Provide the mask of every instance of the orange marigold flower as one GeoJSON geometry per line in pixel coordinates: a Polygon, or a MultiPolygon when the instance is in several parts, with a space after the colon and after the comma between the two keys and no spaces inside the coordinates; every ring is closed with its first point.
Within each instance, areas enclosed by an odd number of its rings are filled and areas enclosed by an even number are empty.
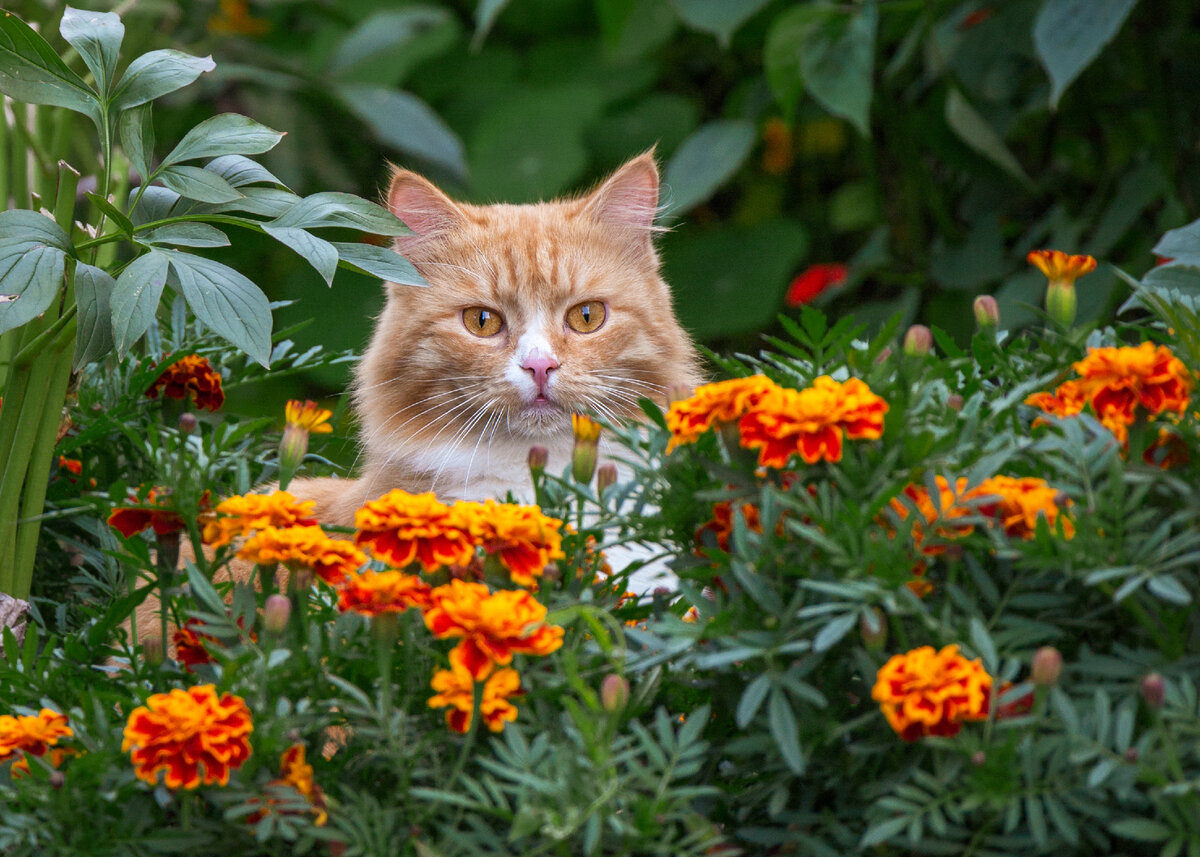
{"type": "MultiPolygon", "coordinates": [[[[713,519],[705,523],[696,531],[695,539],[700,549],[697,554],[704,555],[705,534],[710,534],[721,551],[728,553],[731,548],[730,539],[733,527],[732,505],[730,501],[717,501],[713,507],[713,519]]],[[[744,503],[741,507],[743,517],[748,530],[758,533],[762,532],[761,516],[758,508],[751,503],[744,503]]]]}
{"type": "Polygon", "coordinates": [[[451,669],[438,671],[432,676],[431,687],[438,693],[427,701],[430,708],[451,707],[446,713],[446,721],[450,728],[459,733],[467,733],[473,714],[475,682],[485,680],[480,706],[484,724],[493,732],[501,732],[506,722],[515,721],[518,711],[509,698],[521,693],[519,674],[512,668],[503,668],[493,671],[490,663],[476,676],[467,666],[464,654],[458,646],[450,652],[451,669]]]}
{"type": "Polygon", "coordinates": [[[915,576],[904,584],[911,591],[919,598],[924,598],[935,590],[934,584],[922,576],[915,576]]]}
{"type": "MultiPolygon", "coordinates": [[[[950,524],[954,520],[972,514],[972,510],[960,502],[966,495],[967,478],[959,477],[952,488],[947,478],[938,474],[935,478],[938,495],[936,503],[925,485],[911,483],[904,488],[902,493],[911,500],[923,517],[913,522],[912,533],[914,544],[919,551],[929,557],[945,553],[946,544],[925,544],[926,527],[936,524],[935,533],[940,539],[953,539],[968,536],[975,528],[970,524],[950,524]]],[[[908,520],[909,508],[900,498],[893,498],[890,502],[890,508],[901,521],[908,520]]]]}
{"type": "Polygon", "coordinates": [[[1027,254],[1027,261],[1037,267],[1051,282],[1060,281],[1072,282],[1096,269],[1097,261],[1089,255],[1072,255],[1056,250],[1035,250],[1027,254]]]}
{"type": "Polygon", "coordinates": [[[1087,391],[1084,385],[1078,380],[1069,380],[1060,385],[1053,393],[1041,392],[1036,393],[1026,398],[1025,403],[1034,406],[1051,415],[1062,418],[1074,416],[1080,413],[1087,403],[1087,391]]]}
{"type": "MultiPolygon", "coordinates": [[[[1005,476],[995,476],[985,481],[965,495],[970,499],[992,496],[997,496],[998,500],[984,502],[977,506],[981,514],[998,520],[1007,535],[1027,539],[1034,538],[1038,516],[1044,516],[1050,529],[1054,530],[1060,517],[1060,492],[1051,486],[1043,479],[1032,477],[1017,478],[1005,476]]],[[[1063,534],[1067,539],[1074,536],[1074,526],[1067,516],[1061,515],[1063,534]]]]}
{"type": "Polygon", "coordinates": [[[401,612],[411,607],[424,610],[430,606],[431,587],[419,577],[394,570],[379,572],[369,570],[350,576],[339,587],[339,609],[343,611],[355,611],[371,617],[390,612],[401,612]]]}
{"type": "Polygon", "coordinates": [[[474,544],[480,545],[490,555],[496,555],[509,572],[512,582],[522,586],[531,586],[551,561],[565,558],[562,548],[562,521],[544,515],[538,506],[497,503],[489,499],[482,504],[462,502],[455,504],[455,510],[461,517],[474,544]]]}
{"type": "Polygon", "coordinates": [[[60,469],[77,476],[82,475],[82,461],[78,459],[70,459],[60,455],[58,461],[60,469]]]}
{"type": "Polygon", "coordinates": [[[319,525],[280,528],[269,526],[262,528],[246,541],[236,556],[261,565],[283,562],[293,570],[299,567],[308,568],[328,584],[337,585],[368,562],[367,556],[347,540],[330,538],[319,525]]]}
{"type": "Polygon", "coordinates": [[[42,708],[38,715],[0,715],[0,762],[6,761],[19,754],[42,756],[62,738],[73,736],[73,730],[67,725],[68,721],[67,716],[47,708],[42,708]]]}
{"type": "Polygon", "coordinates": [[[199,633],[198,629],[204,627],[204,623],[199,619],[193,617],[188,619],[183,626],[177,629],[172,636],[172,641],[175,646],[176,658],[190,673],[193,666],[211,663],[213,659],[202,641],[216,641],[211,635],[199,633]]]}
{"type": "Polygon", "coordinates": [[[1169,469],[1187,464],[1190,459],[1190,454],[1187,444],[1179,434],[1165,427],[1160,427],[1157,438],[1149,445],[1143,454],[1143,459],[1147,464],[1156,465],[1163,469],[1169,469]]]}
{"type": "Polygon", "coordinates": [[[548,655],[562,646],[563,631],[561,627],[544,624],[547,609],[524,590],[502,590],[492,593],[486,585],[456,579],[431,591],[431,605],[424,615],[426,626],[439,639],[458,637],[464,638],[457,648],[462,650],[463,664],[478,681],[491,664],[509,665],[514,653],[548,655]]]}
{"type": "MultiPolygon", "coordinates": [[[[139,501],[136,495],[131,493],[130,500],[138,505],[115,508],[106,521],[128,539],[150,526],[158,536],[183,531],[186,527],[183,517],[172,508],[170,499],[171,495],[169,490],[156,488],[149,491],[144,501],[139,501]]],[[[207,492],[202,500],[202,505],[207,505],[207,492]]]]}
{"type": "MultiPolygon", "coordinates": [[[[61,768],[64,761],[68,758],[79,755],[79,751],[72,748],[55,748],[49,750],[47,754],[50,766],[56,769],[61,768]]],[[[20,753],[18,757],[14,760],[9,772],[14,780],[30,774],[30,763],[25,753],[20,753]]]]}
{"type": "Polygon", "coordinates": [[[937,652],[930,646],[924,646],[905,653],[892,656],[878,672],[872,695],[895,732],[906,742],[928,735],[952,736],[960,732],[962,722],[986,719],[992,679],[983,668],[979,659],[970,661],[960,654],[957,645],[950,645],[937,652]]]}
{"type": "Polygon", "coordinates": [[[308,400],[301,402],[297,400],[290,400],[286,403],[285,410],[287,426],[295,426],[311,433],[331,433],[333,429],[329,422],[332,415],[332,410],[322,408],[315,402],[308,400]]]}
{"type": "Polygon", "coordinates": [[[414,495],[399,489],[395,489],[377,499],[367,503],[355,513],[355,526],[359,530],[354,541],[377,558],[402,569],[417,560],[428,573],[446,565],[466,565],[474,556],[474,549],[461,514],[437,500],[432,492],[414,495]]]}
{"type": "Polygon", "coordinates": [[[199,410],[217,411],[224,403],[221,375],[213,369],[207,358],[192,354],[179,359],[166,369],[154,382],[146,394],[150,399],[156,399],[160,394],[168,398],[183,400],[190,398],[199,410]]]}
{"type": "Polygon", "coordinates": [[[268,20],[251,16],[248,0],[219,0],[219,13],[209,18],[207,28],[212,35],[242,35],[252,37],[264,35],[270,30],[271,26],[268,20]]]}
{"type": "Polygon", "coordinates": [[[204,524],[203,539],[206,544],[215,547],[229,544],[234,537],[242,537],[269,527],[284,528],[296,526],[310,526],[317,523],[314,516],[315,501],[299,501],[291,494],[285,491],[276,491],[269,495],[254,494],[236,495],[221,502],[204,524]]]}
{"type": "Polygon", "coordinates": [[[1135,408],[1139,404],[1154,416],[1169,410],[1183,415],[1188,405],[1193,379],[1181,361],[1165,346],[1144,342],[1137,346],[1124,347],[1092,348],[1084,359],[1074,364],[1074,369],[1080,376],[1087,392],[1088,401],[1102,422],[1110,415],[1125,423],[1132,423],[1135,417],[1135,408]]]}
{"type": "Polygon", "coordinates": [[[123,751],[130,751],[136,776],[153,785],[160,770],[166,771],[165,784],[168,788],[195,788],[201,784],[227,784],[231,771],[241,766],[251,754],[249,738],[253,728],[250,712],[243,699],[228,693],[218,697],[213,684],[155,694],[131,713],[124,731],[123,751]]]}
{"type": "Polygon", "coordinates": [[[691,443],[716,423],[727,423],[736,421],[757,405],[760,400],[769,393],[779,389],[777,385],[764,375],[746,377],[699,386],[690,398],[679,400],[671,404],[666,416],[667,425],[672,434],[668,447],[668,452],[681,445],[691,443]]]}

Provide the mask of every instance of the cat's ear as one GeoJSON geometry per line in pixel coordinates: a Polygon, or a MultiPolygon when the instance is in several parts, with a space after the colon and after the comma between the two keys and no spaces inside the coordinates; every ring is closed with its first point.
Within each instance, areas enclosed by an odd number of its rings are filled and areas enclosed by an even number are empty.
{"type": "Polygon", "coordinates": [[[654,220],[658,212],[659,186],[658,170],[651,150],[628,161],[584,199],[585,208],[596,220],[607,225],[648,235],[656,230],[654,220]]]}
{"type": "Polygon", "coordinates": [[[394,168],[387,199],[389,209],[413,231],[412,235],[399,236],[396,240],[398,249],[402,254],[410,251],[429,238],[452,230],[461,225],[464,215],[455,203],[431,182],[413,172],[399,168],[394,168]]]}

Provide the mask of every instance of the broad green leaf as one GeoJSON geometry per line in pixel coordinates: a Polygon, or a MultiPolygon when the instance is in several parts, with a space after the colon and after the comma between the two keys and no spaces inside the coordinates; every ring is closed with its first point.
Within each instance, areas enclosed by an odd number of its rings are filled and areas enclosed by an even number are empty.
{"type": "Polygon", "coordinates": [[[771,734],[787,766],[797,775],[803,775],[806,765],[799,739],[797,722],[786,693],[777,685],[770,694],[768,705],[768,723],[771,734]]]}
{"type": "Polygon", "coordinates": [[[1167,231],[1153,248],[1153,253],[1161,257],[1172,259],[1176,262],[1200,265],[1200,219],[1185,226],[1167,231]]]}
{"type": "Polygon", "coordinates": [[[118,356],[123,358],[132,346],[148,329],[156,313],[168,274],[168,259],[159,252],[153,251],[132,261],[118,277],[110,298],[113,340],[118,356]]]}
{"type": "Polygon", "coordinates": [[[750,152],[755,140],[755,130],[752,123],[742,120],[715,120],[702,126],[685,140],[665,165],[663,182],[668,192],[663,216],[677,216],[705,201],[738,170],[750,152]]]}
{"type": "Polygon", "coordinates": [[[102,96],[107,96],[115,79],[118,57],[125,30],[119,16],[115,13],[80,10],[67,6],[62,17],[59,30],[64,39],[76,49],[96,80],[96,88],[102,96]]]}
{"type": "MultiPolygon", "coordinates": [[[[145,189],[137,204],[131,212],[130,217],[135,226],[139,226],[182,214],[190,203],[175,192],[166,188],[157,186],[150,186],[145,189]]],[[[136,196],[140,189],[135,188],[131,193],[131,197],[136,196]]]]}
{"type": "Polygon", "coordinates": [[[804,89],[802,62],[807,31],[817,22],[831,13],[832,7],[809,5],[796,5],[776,17],[768,33],[763,51],[764,68],[768,83],[785,116],[790,118],[804,89]]]}
{"type": "Polygon", "coordinates": [[[381,57],[401,50],[416,38],[434,29],[445,22],[451,16],[447,10],[433,6],[414,6],[398,9],[380,10],[363,19],[337,46],[326,68],[327,72],[334,77],[344,76],[353,70],[367,66],[381,57]]]}
{"type": "Polygon", "coordinates": [[[212,158],[229,154],[260,154],[273,148],[284,135],[240,114],[226,113],[209,118],[198,124],[188,131],[180,142],[161,162],[165,166],[201,158],[212,158]]]}
{"type": "Polygon", "coordinates": [[[238,154],[231,154],[218,157],[206,164],[205,169],[222,177],[234,187],[240,187],[251,184],[264,183],[279,185],[283,184],[278,178],[265,168],[253,160],[238,154]]]}
{"type": "Polygon", "coordinates": [[[77,310],[77,330],[74,367],[78,369],[89,363],[101,359],[111,351],[114,346],[110,300],[117,284],[110,275],[101,269],[80,262],[75,265],[74,281],[77,310]]]}
{"type": "Polygon", "coordinates": [[[743,23],[766,5],[770,0],[669,0],[682,21],[692,28],[715,35],[722,47],[728,47],[732,35],[743,23]]]}
{"type": "Polygon", "coordinates": [[[163,249],[158,251],[170,260],[172,284],[177,286],[194,314],[207,327],[245,352],[258,363],[267,366],[270,358],[272,321],[269,300],[255,284],[234,269],[215,261],[183,252],[163,249]]]}
{"type": "Polygon", "coordinates": [[[878,10],[873,1],[845,12],[839,6],[837,14],[827,15],[806,28],[800,56],[802,78],[808,91],[826,110],[849,121],[865,136],[869,136],[869,115],[873,84],[873,69],[878,10]]]}
{"type": "Polygon", "coordinates": [[[1033,28],[1034,43],[1039,58],[1049,75],[1051,82],[1050,106],[1056,107],[1063,93],[1078,76],[1098,55],[1105,45],[1116,36],[1138,0],[1045,0],[1038,13],[1033,28]]]}
{"type": "Polygon", "coordinates": [[[69,239],[53,220],[33,211],[15,209],[0,213],[0,274],[0,334],[21,326],[47,310],[62,286],[67,253],[72,249],[69,239]]]}
{"type": "Polygon", "coordinates": [[[163,244],[192,247],[209,248],[229,246],[230,242],[226,234],[218,228],[209,224],[200,222],[183,222],[163,225],[137,234],[137,241],[146,244],[163,244]]]}
{"type": "Polygon", "coordinates": [[[202,74],[215,69],[215,64],[210,57],[197,57],[175,50],[166,49],[148,52],[132,61],[112,93],[112,106],[119,111],[143,104],[188,85],[202,74]]]}
{"type": "Polygon", "coordinates": [[[391,249],[370,244],[350,242],[333,242],[332,246],[336,249],[341,261],[366,273],[397,284],[417,286],[428,286],[427,282],[410,262],[403,256],[391,249]]]}
{"type": "Polygon", "coordinates": [[[330,286],[338,265],[338,251],[327,241],[312,235],[301,228],[277,226],[266,224],[262,227],[264,232],[294,251],[306,260],[330,286]]]}
{"type": "Polygon", "coordinates": [[[201,213],[214,214],[232,212],[243,212],[269,218],[280,217],[298,204],[301,198],[290,191],[272,187],[251,187],[243,186],[239,188],[242,198],[227,203],[215,204],[202,204],[195,207],[192,213],[201,213]]]}
{"type": "Polygon", "coordinates": [[[757,676],[744,690],[736,708],[735,719],[739,728],[744,730],[754,718],[760,709],[771,687],[770,675],[766,672],[757,676]]]}
{"type": "Polygon", "coordinates": [[[155,143],[155,137],[152,118],[152,104],[147,103],[123,112],[120,117],[119,130],[122,148],[143,183],[152,175],[153,167],[152,161],[155,143]]]}
{"type": "Polygon", "coordinates": [[[361,84],[344,84],[336,90],[351,111],[370,127],[378,140],[405,153],[445,168],[458,177],[465,177],[467,169],[461,140],[425,102],[410,93],[388,88],[361,84]]]}
{"type": "Polygon", "coordinates": [[[331,192],[321,192],[300,199],[283,214],[272,221],[271,225],[281,227],[295,227],[307,229],[323,227],[345,227],[358,229],[380,235],[395,236],[412,234],[401,220],[384,207],[350,194],[331,192]]]}
{"type": "Polygon", "coordinates": [[[113,220],[121,231],[127,236],[131,236],[133,232],[133,224],[125,214],[109,201],[95,193],[87,192],[86,196],[104,215],[113,220]]]}
{"type": "Polygon", "coordinates": [[[0,9],[0,92],[20,102],[60,106],[87,115],[99,125],[101,116],[99,101],[95,94],[78,75],[63,62],[53,48],[35,31],[9,11],[0,9]]]}
{"type": "Polygon", "coordinates": [[[996,131],[975,109],[957,89],[952,89],[947,98],[945,109],[945,118],[951,129],[969,146],[1027,185],[1033,185],[1017,160],[996,131]]]}
{"type": "Polygon", "coordinates": [[[186,198],[208,203],[226,203],[241,199],[243,194],[219,176],[202,168],[189,165],[174,165],[162,170],[157,174],[163,185],[186,198]]]}
{"type": "Polygon", "coordinates": [[[508,4],[511,0],[478,0],[474,16],[476,29],[471,43],[472,49],[477,50],[481,47],[499,14],[508,4]]]}
{"type": "Polygon", "coordinates": [[[1143,842],[1161,842],[1167,840],[1174,832],[1172,828],[1162,822],[1144,818],[1128,818],[1111,823],[1108,827],[1110,832],[1123,838],[1143,842]]]}

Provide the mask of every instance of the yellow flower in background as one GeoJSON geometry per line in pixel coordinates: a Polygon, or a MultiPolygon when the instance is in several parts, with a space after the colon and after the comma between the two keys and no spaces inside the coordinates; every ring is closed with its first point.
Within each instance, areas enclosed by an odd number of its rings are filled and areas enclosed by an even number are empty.
{"type": "Polygon", "coordinates": [[[234,537],[243,537],[267,527],[285,528],[295,526],[309,526],[317,523],[314,515],[315,501],[299,501],[287,491],[276,491],[269,495],[257,494],[235,495],[219,503],[204,523],[203,534],[204,543],[214,547],[222,546],[230,543],[234,537]]]}
{"type": "Polygon", "coordinates": [[[598,444],[602,427],[590,417],[582,414],[574,413],[572,417],[574,444],[572,455],[572,476],[578,483],[586,485],[590,482],[595,472],[598,455],[598,444]]]}
{"type": "Polygon", "coordinates": [[[294,570],[299,566],[310,569],[329,585],[337,585],[368,562],[368,557],[352,543],[346,540],[330,538],[318,525],[281,528],[265,527],[249,538],[238,552],[237,557],[262,565],[284,563],[294,570]]]}
{"type": "Polygon", "coordinates": [[[878,672],[872,695],[895,732],[906,742],[928,735],[952,736],[960,732],[962,722],[987,719],[992,680],[977,659],[970,661],[960,654],[957,645],[949,645],[936,652],[930,645],[892,656],[878,672]]]}
{"type": "Polygon", "coordinates": [[[289,400],[285,407],[287,426],[305,430],[311,433],[331,433],[333,429],[329,422],[333,411],[321,407],[316,403],[310,400],[302,402],[298,400],[289,400]]]}
{"type": "Polygon", "coordinates": [[[475,681],[484,681],[480,709],[484,723],[493,733],[502,731],[506,722],[515,721],[518,711],[509,698],[521,693],[519,675],[516,670],[509,668],[496,669],[493,673],[491,664],[477,676],[466,666],[464,652],[458,646],[449,653],[451,669],[437,671],[431,679],[431,687],[438,693],[427,700],[430,708],[451,707],[446,713],[447,724],[456,732],[467,733],[473,717],[475,681]]]}
{"type": "Polygon", "coordinates": [[[0,715],[0,762],[6,761],[19,754],[42,756],[62,738],[74,736],[73,730],[67,725],[68,721],[67,716],[47,708],[42,708],[38,715],[0,715]]]}
{"type": "Polygon", "coordinates": [[[1049,281],[1045,302],[1047,312],[1051,319],[1068,328],[1075,319],[1077,302],[1074,285],[1076,279],[1096,269],[1096,261],[1093,257],[1085,255],[1071,255],[1055,250],[1035,250],[1027,254],[1027,261],[1037,267],[1045,274],[1049,281]]]}
{"type": "MultiPolygon", "coordinates": [[[[1038,516],[1045,517],[1051,531],[1055,530],[1061,514],[1060,503],[1066,506],[1070,501],[1062,497],[1061,493],[1042,479],[1034,477],[1017,478],[1000,475],[985,480],[967,494],[965,498],[976,498],[994,495],[998,497],[997,501],[987,502],[978,506],[980,513],[988,517],[998,520],[1007,535],[1027,539],[1034,538],[1038,516]]],[[[1074,534],[1074,526],[1068,517],[1062,515],[1063,537],[1070,539],[1074,534]]]]}

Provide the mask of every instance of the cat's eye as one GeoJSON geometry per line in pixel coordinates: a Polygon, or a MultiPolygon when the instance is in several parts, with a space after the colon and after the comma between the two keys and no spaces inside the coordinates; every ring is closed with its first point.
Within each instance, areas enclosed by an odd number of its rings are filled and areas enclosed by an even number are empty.
{"type": "Polygon", "coordinates": [[[566,314],[566,323],[573,330],[580,333],[590,333],[599,329],[603,324],[606,318],[606,307],[601,301],[586,301],[572,307],[566,314]]]}
{"type": "Polygon", "coordinates": [[[471,307],[462,311],[463,323],[467,330],[475,336],[484,337],[490,337],[500,332],[504,324],[502,316],[493,310],[483,307],[471,307]]]}

